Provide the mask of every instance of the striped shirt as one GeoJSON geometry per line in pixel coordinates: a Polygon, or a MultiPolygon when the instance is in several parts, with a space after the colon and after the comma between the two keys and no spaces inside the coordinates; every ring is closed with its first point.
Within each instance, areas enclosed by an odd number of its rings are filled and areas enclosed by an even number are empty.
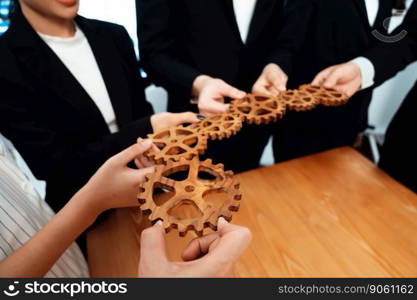
{"type": "MultiPolygon", "coordinates": [[[[18,167],[10,150],[6,145],[4,138],[0,134],[0,261],[6,258],[11,254],[18,249],[40,230],[54,215],[53,211],[42,198],[38,194],[33,186],[18,167]]],[[[86,261],[79,248],[74,242],[59,259],[44,277],[58,277],[88,277],[89,273],[86,261]]]]}

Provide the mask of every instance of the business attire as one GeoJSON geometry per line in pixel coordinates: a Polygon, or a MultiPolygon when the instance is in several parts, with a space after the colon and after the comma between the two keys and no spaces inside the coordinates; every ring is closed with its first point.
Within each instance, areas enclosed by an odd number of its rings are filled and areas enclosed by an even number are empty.
{"type": "MultiPolygon", "coordinates": [[[[376,29],[381,33],[387,33],[382,21],[391,16],[392,2],[385,0],[351,0],[345,1],[323,0],[315,0],[299,1],[303,5],[294,13],[299,15],[297,21],[287,24],[295,29],[286,31],[290,34],[298,35],[298,49],[292,57],[292,70],[289,76],[288,89],[296,88],[300,85],[311,82],[318,73],[327,67],[348,61],[358,56],[365,50],[376,45],[379,41],[372,35],[372,31],[376,29]]],[[[283,120],[277,123],[273,141],[275,161],[279,162],[312,154],[342,146],[353,145],[358,133],[362,132],[368,125],[367,113],[372,96],[372,89],[366,89],[351,98],[347,105],[339,107],[319,107],[309,112],[289,112],[283,120]]]]}
{"type": "MultiPolygon", "coordinates": [[[[417,81],[415,85],[410,91],[388,128],[386,135],[385,142],[381,150],[381,156],[380,167],[396,179],[417,193],[417,178],[416,174],[417,166],[417,145],[415,141],[417,122],[416,114],[417,110],[417,81]]],[[[376,47],[365,52],[362,56],[370,61],[375,69],[375,76],[374,80],[376,84],[380,84],[417,59],[417,2],[414,1],[404,21],[403,25],[396,30],[393,35],[399,34],[404,30],[408,33],[402,40],[395,43],[383,43],[376,47]]]]}
{"type": "MultiPolygon", "coordinates": [[[[168,110],[173,111],[197,110],[197,106],[190,104],[192,85],[196,77],[203,74],[222,79],[226,82],[240,89],[249,92],[265,66],[272,61],[278,63],[286,71],[287,61],[285,55],[274,57],[270,56],[282,26],[284,1],[270,0],[182,0],[178,1],[166,0],[137,0],[138,18],[138,34],[141,58],[146,72],[154,83],[165,88],[169,94],[168,110]]],[[[258,167],[260,158],[270,135],[270,126],[257,126],[247,126],[236,136],[224,141],[210,143],[207,156],[225,164],[227,168],[238,172],[258,167]]],[[[292,50],[285,48],[285,52],[292,50]]]]}
{"type": "Polygon", "coordinates": [[[137,138],[152,132],[149,116],[153,113],[151,105],[145,100],[144,85],[140,76],[135,53],[128,34],[123,27],[108,23],[79,17],[75,19],[77,30],[74,37],[66,39],[57,38],[35,32],[23,15],[18,7],[11,20],[10,28],[0,39],[0,132],[10,139],[22,155],[37,178],[46,181],[46,200],[56,212],[75,194],[107,159],[135,142],[137,138]]]}
{"type": "MultiPolygon", "coordinates": [[[[0,134],[0,243],[0,262],[11,255],[25,244],[53,218],[54,214],[52,210],[43,199],[39,196],[34,187],[18,167],[9,145],[0,134]]],[[[45,277],[50,278],[72,278],[89,277],[88,265],[77,244],[73,243],[61,256],[48,272],[46,273],[45,277]]]]}

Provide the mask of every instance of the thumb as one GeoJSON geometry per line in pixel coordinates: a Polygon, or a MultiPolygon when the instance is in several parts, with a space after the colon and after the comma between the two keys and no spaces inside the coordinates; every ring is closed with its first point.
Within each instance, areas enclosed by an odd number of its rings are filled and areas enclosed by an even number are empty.
{"type": "Polygon", "coordinates": [[[230,85],[225,82],[222,83],[221,92],[222,96],[225,96],[231,98],[242,98],[246,96],[246,93],[230,85]]]}
{"type": "Polygon", "coordinates": [[[124,165],[126,165],[137,157],[145,152],[151,148],[153,144],[151,140],[147,139],[148,140],[143,140],[133,145],[119,153],[111,158],[119,164],[124,165]]]}
{"type": "Polygon", "coordinates": [[[168,262],[166,251],[165,238],[165,231],[162,224],[162,221],[158,221],[155,225],[143,231],[141,235],[140,250],[140,259],[142,264],[152,265],[152,268],[158,269],[158,264],[162,265],[168,262]]]}
{"type": "Polygon", "coordinates": [[[178,125],[188,123],[196,123],[200,121],[197,117],[197,114],[190,112],[185,112],[181,113],[178,113],[174,114],[175,118],[175,125],[178,125]]]}

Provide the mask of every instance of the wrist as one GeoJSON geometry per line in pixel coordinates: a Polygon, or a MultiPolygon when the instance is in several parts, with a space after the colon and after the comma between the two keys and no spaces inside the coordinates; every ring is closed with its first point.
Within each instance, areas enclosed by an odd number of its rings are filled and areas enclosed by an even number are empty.
{"type": "Polygon", "coordinates": [[[72,198],[69,203],[74,207],[74,209],[80,213],[80,216],[83,216],[83,219],[92,224],[100,214],[106,210],[104,205],[100,205],[101,201],[95,200],[94,193],[90,191],[85,187],[84,187],[76,193],[72,198]]]}

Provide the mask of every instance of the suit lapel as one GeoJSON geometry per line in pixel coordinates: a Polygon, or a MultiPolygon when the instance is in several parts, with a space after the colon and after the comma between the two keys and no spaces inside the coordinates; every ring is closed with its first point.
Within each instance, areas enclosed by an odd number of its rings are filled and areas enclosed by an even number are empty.
{"type": "Polygon", "coordinates": [[[118,55],[119,51],[115,48],[115,42],[110,37],[109,33],[101,32],[90,27],[83,17],[78,17],[76,20],[78,24],[86,36],[92,49],[104,81],[116,116],[117,122],[120,127],[132,121],[131,106],[131,101],[129,93],[129,87],[127,84],[126,71],[122,68],[123,63],[121,58],[118,55]]]}
{"type": "Polygon", "coordinates": [[[237,22],[236,18],[233,4],[233,0],[220,0],[221,3],[224,7],[226,18],[229,23],[234,35],[241,44],[243,44],[243,42],[240,35],[240,31],[237,22]]]}
{"type": "Polygon", "coordinates": [[[27,21],[19,9],[17,9],[12,20],[14,24],[10,27],[9,42],[16,54],[18,60],[26,71],[26,73],[30,74],[54,93],[57,97],[57,102],[59,98],[68,102],[85,118],[90,122],[92,128],[101,131],[108,131],[106,123],[99,110],[93,101],[74,77],[56,55],[38,35],[27,21]]]}
{"type": "Polygon", "coordinates": [[[369,19],[365,2],[365,0],[353,0],[354,3],[356,7],[361,18],[363,24],[369,33],[370,31],[371,33],[372,29],[369,23],[369,19]]]}
{"type": "Polygon", "coordinates": [[[249,30],[247,40],[247,44],[257,39],[256,38],[263,29],[263,28],[269,19],[271,14],[273,11],[275,5],[281,5],[281,10],[283,5],[283,1],[275,0],[257,0],[257,1],[252,19],[249,30]]]}

